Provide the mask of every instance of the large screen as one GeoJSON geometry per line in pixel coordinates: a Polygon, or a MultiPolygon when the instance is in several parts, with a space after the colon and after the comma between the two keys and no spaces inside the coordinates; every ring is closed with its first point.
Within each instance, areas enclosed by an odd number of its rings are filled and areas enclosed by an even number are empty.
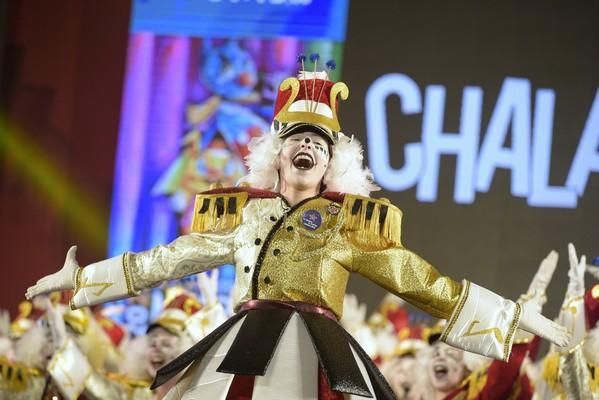
{"type": "MultiPolygon", "coordinates": [[[[555,315],[566,291],[568,263],[567,244],[570,240],[589,260],[599,254],[599,32],[597,28],[598,3],[590,1],[569,3],[526,2],[357,2],[351,2],[343,79],[350,87],[350,97],[340,110],[344,130],[357,136],[365,144],[367,161],[383,191],[375,195],[387,197],[404,211],[402,242],[454,279],[468,278],[515,300],[525,290],[540,262],[552,248],[560,252],[560,261],[548,293],[548,314],[555,315]]],[[[359,279],[350,290],[375,303],[385,292],[359,279]]]]}

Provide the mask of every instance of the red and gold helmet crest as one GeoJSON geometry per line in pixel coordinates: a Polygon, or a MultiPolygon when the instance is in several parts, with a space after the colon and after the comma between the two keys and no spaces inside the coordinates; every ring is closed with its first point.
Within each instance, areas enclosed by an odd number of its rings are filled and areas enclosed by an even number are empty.
{"type": "Polygon", "coordinates": [[[298,58],[302,68],[297,77],[289,77],[280,84],[275,104],[274,121],[275,130],[280,137],[285,137],[294,132],[298,126],[309,125],[314,126],[334,144],[338,138],[338,133],[341,129],[337,113],[338,103],[338,98],[344,100],[348,98],[349,90],[346,84],[342,82],[335,83],[329,80],[329,71],[336,68],[335,61],[326,62],[326,71],[317,71],[319,58],[318,54],[312,54],[310,58],[314,65],[314,71],[305,71],[305,55],[298,58]]]}

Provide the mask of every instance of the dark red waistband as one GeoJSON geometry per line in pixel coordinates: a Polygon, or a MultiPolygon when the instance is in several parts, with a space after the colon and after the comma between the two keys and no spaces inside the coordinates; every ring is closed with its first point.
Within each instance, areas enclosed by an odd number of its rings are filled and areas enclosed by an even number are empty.
{"type": "Polygon", "coordinates": [[[287,302],[271,300],[257,300],[250,300],[242,304],[238,310],[243,311],[257,309],[270,309],[291,308],[297,311],[313,313],[322,315],[332,320],[336,321],[338,320],[334,312],[327,308],[307,303],[294,301],[287,302]]]}

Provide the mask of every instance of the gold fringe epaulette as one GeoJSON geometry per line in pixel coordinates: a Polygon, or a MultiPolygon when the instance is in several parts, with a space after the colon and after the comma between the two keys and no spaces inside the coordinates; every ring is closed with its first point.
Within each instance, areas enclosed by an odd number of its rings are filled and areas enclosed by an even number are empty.
{"type": "Polygon", "coordinates": [[[26,390],[28,386],[28,382],[31,377],[37,376],[41,376],[42,372],[40,370],[11,362],[4,358],[0,358],[0,390],[4,390],[12,392],[17,392],[26,390]]]}
{"type": "Polygon", "coordinates": [[[244,191],[239,191],[231,193],[201,194],[196,195],[193,217],[191,227],[191,232],[224,232],[232,230],[240,224],[242,220],[242,212],[248,198],[248,193],[244,191]]]}
{"type": "Polygon", "coordinates": [[[395,245],[401,246],[401,224],[402,214],[401,210],[393,205],[386,199],[375,199],[363,196],[346,194],[344,197],[343,206],[346,230],[360,232],[369,236],[376,236],[385,238],[395,245]]]}

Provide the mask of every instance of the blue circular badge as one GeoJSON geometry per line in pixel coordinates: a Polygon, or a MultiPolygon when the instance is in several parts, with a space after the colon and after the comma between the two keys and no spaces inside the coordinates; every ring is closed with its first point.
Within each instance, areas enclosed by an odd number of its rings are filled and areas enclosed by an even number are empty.
{"type": "Polygon", "coordinates": [[[315,230],[319,228],[322,222],[322,217],[320,213],[316,210],[311,209],[304,212],[302,216],[302,222],[305,227],[310,230],[315,230]]]}

